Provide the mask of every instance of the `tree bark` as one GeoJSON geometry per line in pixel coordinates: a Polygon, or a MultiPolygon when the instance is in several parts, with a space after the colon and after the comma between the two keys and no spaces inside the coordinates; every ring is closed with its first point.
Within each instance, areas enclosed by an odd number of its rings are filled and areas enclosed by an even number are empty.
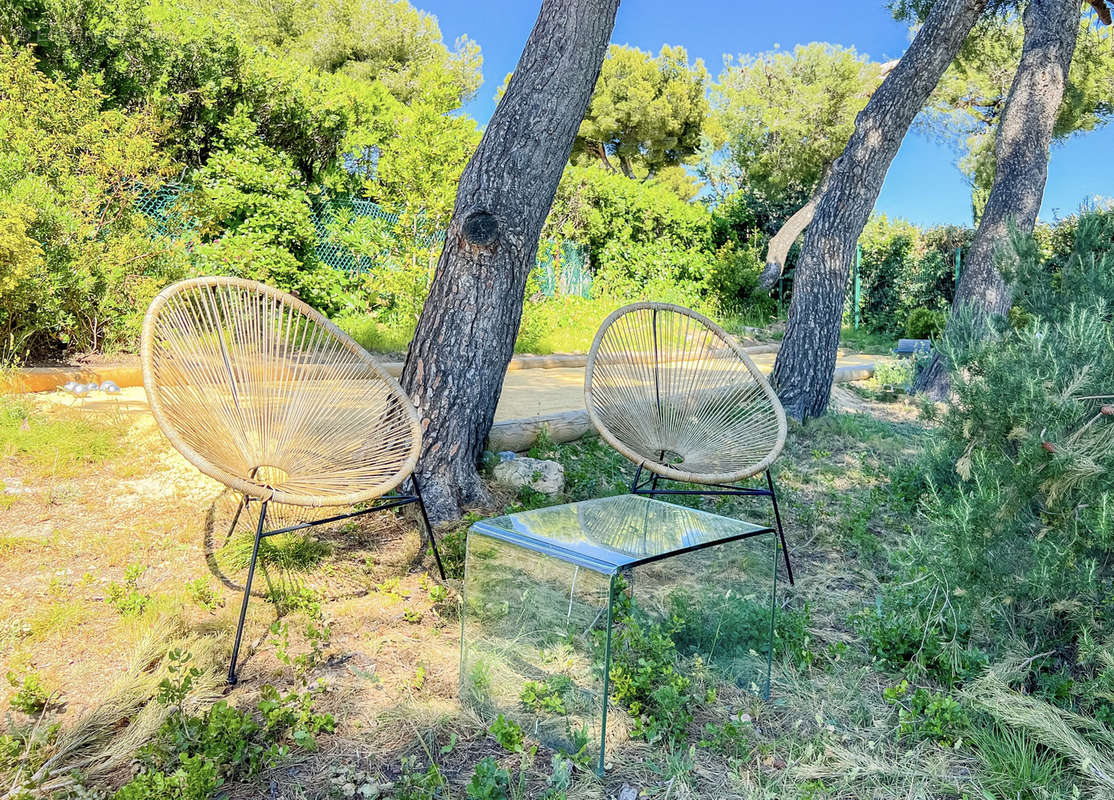
{"type": "MultiPolygon", "coordinates": [[[[1011,228],[1023,234],[1032,234],[1045,189],[1053,130],[1063,98],[1079,28],[1080,5],[1079,0],[1031,0],[1023,16],[1025,34],[1021,58],[998,127],[995,144],[996,169],[993,185],[971,246],[952,306],[953,312],[968,306],[981,319],[1009,313],[1012,292],[996,265],[1004,249],[1010,246],[1011,228]]],[[[950,390],[948,367],[938,354],[918,377],[915,388],[941,400],[950,390]]]]}
{"type": "Polygon", "coordinates": [[[834,162],[828,188],[820,198],[798,262],[786,334],[774,366],[773,383],[788,414],[799,420],[823,415],[829,401],[848,277],[857,240],[873,209],[889,166],[910,126],[984,10],[987,0],[937,0],[905,55],[872,96],[856,120],[855,129],[842,155],[834,162]]]}
{"type": "MultiPolygon", "coordinates": [[[[793,244],[813,220],[819,198],[826,190],[831,172],[831,163],[826,163],[823,169],[820,181],[806,204],[791,216],[771,239],[768,245],[766,264],[758,280],[758,288],[763,291],[771,290],[783,273],[788,254],[793,244]]],[[[879,79],[883,79],[899,64],[898,59],[882,63],[879,74],[879,79]]],[[[871,92],[865,95],[869,98],[871,92]]]]}
{"type": "Polygon", "coordinates": [[[508,86],[460,180],[456,201],[440,260],[404,366],[401,382],[420,409],[425,433],[418,471],[430,516],[437,521],[458,517],[464,505],[486,503],[490,498],[477,473],[477,464],[489,431],[521,319],[526,279],[535,263],[538,239],[596,82],[614,24],[619,0],[543,0],[540,13],[508,86]]]}

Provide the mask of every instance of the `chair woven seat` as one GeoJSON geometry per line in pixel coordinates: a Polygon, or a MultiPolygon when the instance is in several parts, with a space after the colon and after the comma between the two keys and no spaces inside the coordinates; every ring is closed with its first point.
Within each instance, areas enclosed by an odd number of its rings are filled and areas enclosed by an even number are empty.
{"type": "Polygon", "coordinates": [[[786,418],[780,402],[762,372],[721,327],[694,311],[673,304],[645,302],[627,306],[612,313],[602,324],[589,353],[585,389],[586,406],[592,423],[607,442],[632,461],[667,479],[707,484],[737,482],[766,470],[782,450],[786,436],[786,418]]]}
{"type": "Polygon", "coordinates": [[[153,302],[145,318],[141,351],[144,385],[155,420],[178,451],[199,470],[250,497],[299,506],[348,506],[383,496],[411,475],[422,444],[418,413],[396,381],[383,370],[368,353],[324,317],[294,297],[261,284],[234,278],[204,278],[177,283],[163,291],[153,302]]]}

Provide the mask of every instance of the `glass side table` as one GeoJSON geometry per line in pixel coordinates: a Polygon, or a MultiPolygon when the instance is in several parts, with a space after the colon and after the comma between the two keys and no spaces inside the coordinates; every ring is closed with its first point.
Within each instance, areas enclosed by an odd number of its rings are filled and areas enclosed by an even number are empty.
{"type": "Polygon", "coordinates": [[[638,655],[630,649],[645,632],[663,633],[672,639],[684,670],[698,659],[719,677],[768,697],[775,607],[778,542],[774,529],[636,495],[623,495],[512,514],[476,523],[469,529],[465,566],[460,679],[461,700],[487,717],[503,714],[546,745],[567,753],[585,751],[602,775],[607,753],[638,730],[639,721],[617,703],[607,704],[613,665],[636,662],[638,655]]]}

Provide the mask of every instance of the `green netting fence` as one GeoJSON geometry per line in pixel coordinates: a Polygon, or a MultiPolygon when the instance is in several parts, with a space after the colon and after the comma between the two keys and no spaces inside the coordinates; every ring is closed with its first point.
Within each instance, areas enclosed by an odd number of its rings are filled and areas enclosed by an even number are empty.
{"type": "MultiPolygon", "coordinates": [[[[389,228],[398,227],[400,215],[385,209],[373,201],[349,196],[338,196],[315,204],[312,215],[317,240],[316,253],[321,262],[335,269],[351,273],[366,272],[374,267],[377,260],[373,257],[356,253],[333,234],[338,225],[361,218],[379,220],[389,228]]],[[[550,242],[539,247],[537,274],[542,293],[549,297],[561,295],[590,298],[592,278],[588,268],[585,248],[574,242],[550,242]]],[[[183,188],[180,184],[167,184],[157,188],[141,192],[136,201],[137,208],[153,221],[155,231],[161,236],[178,237],[188,234],[196,225],[181,201],[183,188]]],[[[422,245],[444,240],[444,232],[440,231],[423,239],[422,245]]]]}

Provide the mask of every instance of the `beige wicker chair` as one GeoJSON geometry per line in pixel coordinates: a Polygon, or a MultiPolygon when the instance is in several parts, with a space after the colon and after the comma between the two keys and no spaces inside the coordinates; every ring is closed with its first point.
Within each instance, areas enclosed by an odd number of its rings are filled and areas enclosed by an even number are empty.
{"type": "Polygon", "coordinates": [[[763,374],[733,339],[714,322],[691,310],[671,304],[644,302],[618,309],[604,321],[591,347],[586,370],[585,401],[591,421],[603,439],[638,466],[631,492],[652,495],[665,494],[762,496],[770,497],[790,583],[793,577],[770,468],[786,442],[786,417],[778,398],[763,374]],[[734,485],[764,471],[767,489],[744,488],[734,485]],[[709,489],[658,488],[660,478],[678,482],[701,484],[709,489]],[[644,469],[652,474],[647,482],[639,483],[644,469]]]}
{"type": "Polygon", "coordinates": [[[398,384],[361,347],[320,314],[292,296],[252,281],[219,277],[184,281],[168,287],[151,304],[144,321],[141,348],[144,385],[154,419],[177,450],[195,467],[243,495],[237,516],[254,501],[260,505],[228,680],[235,683],[238,654],[261,538],[411,503],[418,504],[442,578],[444,573],[414,472],[423,435],[417,411],[398,384]],[[270,503],[315,508],[361,505],[360,509],[267,531],[267,510],[270,503]],[[412,493],[395,491],[409,478],[412,493]]]}

